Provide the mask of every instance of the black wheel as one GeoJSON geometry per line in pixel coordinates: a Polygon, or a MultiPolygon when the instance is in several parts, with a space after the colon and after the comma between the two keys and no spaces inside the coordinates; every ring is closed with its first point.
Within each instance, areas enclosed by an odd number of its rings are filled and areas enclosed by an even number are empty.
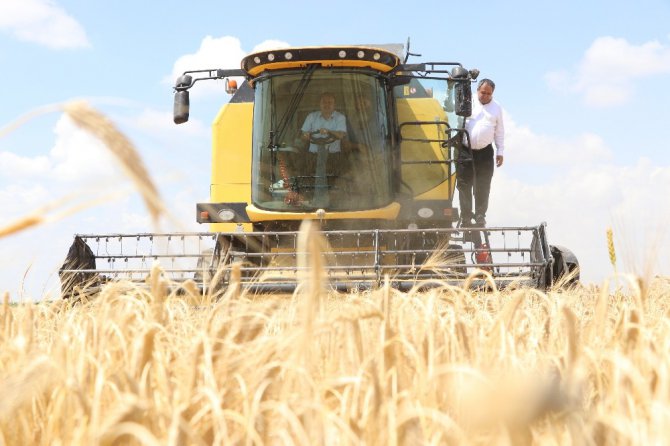
{"type": "Polygon", "coordinates": [[[573,252],[563,246],[550,245],[550,251],[553,258],[552,275],[552,284],[567,288],[575,285],[579,283],[580,276],[579,271],[579,262],[573,252]]]}

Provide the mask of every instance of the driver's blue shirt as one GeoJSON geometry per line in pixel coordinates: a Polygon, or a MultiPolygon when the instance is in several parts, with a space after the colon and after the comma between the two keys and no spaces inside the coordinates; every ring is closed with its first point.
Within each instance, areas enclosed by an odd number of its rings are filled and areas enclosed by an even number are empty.
{"type": "MultiPolygon", "coordinates": [[[[309,114],[306,118],[301,130],[304,132],[314,132],[324,128],[333,131],[346,132],[346,120],[344,115],[334,110],[332,114],[327,120],[321,113],[321,111],[316,111],[309,114]]],[[[335,141],[326,145],[326,147],[330,153],[341,152],[340,140],[335,141]]],[[[318,153],[319,145],[310,142],[309,152],[318,153]]],[[[319,139],[321,135],[313,135],[313,138],[319,139]]],[[[328,138],[330,135],[323,135],[324,139],[328,138]]]]}

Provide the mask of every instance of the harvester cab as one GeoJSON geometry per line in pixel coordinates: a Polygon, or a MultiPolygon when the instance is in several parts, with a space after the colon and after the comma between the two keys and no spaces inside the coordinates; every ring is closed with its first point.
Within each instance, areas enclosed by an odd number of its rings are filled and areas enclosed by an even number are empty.
{"type": "Polygon", "coordinates": [[[214,124],[212,202],[198,205],[198,221],[212,224],[213,231],[237,229],[239,223],[249,223],[267,230],[271,228],[295,229],[303,219],[320,217],[325,229],[364,228],[444,227],[459,217],[452,205],[454,186],[453,153],[464,137],[463,119],[470,114],[471,81],[477,76],[454,63],[402,65],[398,54],[381,48],[334,47],[329,48],[304,48],[256,53],[243,58],[241,70],[212,70],[185,73],[175,84],[175,123],[185,123],[189,114],[188,90],[199,80],[244,76],[248,78],[214,124]],[[434,89],[424,87],[419,79],[441,81],[443,98],[437,100],[433,95],[434,89]],[[227,124],[246,112],[246,128],[227,124]],[[231,179],[230,166],[240,169],[239,176],[231,179]],[[231,186],[243,184],[249,185],[240,191],[231,186]]]}
{"type": "MultiPolygon", "coordinates": [[[[409,288],[422,278],[462,282],[476,268],[489,271],[497,285],[524,284],[544,288],[577,265],[573,255],[564,249],[559,266],[546,238],[545,225],[463,230],[457,227],[458,211],[453,205],[456,162],[471,159],[465,122],[471,112],[472,86],[479,72],[455,62],[408,63],[400,45],[291,48],[254,53],[242,59],[240,69],[187,71],[175,81],[174,123],[181,124],[189,121],[189,90],[202,80],[224,79],[232,99],[222,107],[213,124],[211,201],[196,204],[196,221],[209,224],[209,232],[193,234],[150,234],[140,261],[146,264],[151,258],[169,260],[176,279],[194,278],[205,288],[214,276],[225,283],[227,274],[215,274],[240,260],[242,281],[248,287],[290,292],[296,285],[299,225],[306,219],[318,220],[328,245],[327,270],[331,286],[338,289],[377,287],[386,276],[397,288],[409,288]],[[176,238],[183,247],[177,255],[164,251],[176,238]]],[[[134,260],[112,245],[145,241],[139,235],[77,236],[76,240],[105,245],[89,251],[106,253],[93,257],[113,266],[134,260]]],[[[69,269],[64,266],[65,274],[80,278],[83,271],[107,277],[124,275],[121,269],[69,269]]],[[[125,269],[142,278],[145,265],[125,269]]],[[[77,265],[90,264],[79,259],[77,265]]]]}

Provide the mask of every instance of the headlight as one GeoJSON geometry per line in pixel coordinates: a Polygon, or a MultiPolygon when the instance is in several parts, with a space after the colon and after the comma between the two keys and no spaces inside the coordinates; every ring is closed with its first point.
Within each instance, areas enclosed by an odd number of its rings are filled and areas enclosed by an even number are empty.
{"type": "Polygon", "coordinates": [[[219,218],[224,221],[232,221],[235,217],[235,213],[233,210],[229,209],[221,209],[218,213],[219,218]]]}
{"type": "Polygon", "coordinates": [[[417,212],[420,217],[425,218],[429,218],[433,216],[434,212],[431,208],[429,208],[423,207],[425,208],[420,208],[417,212]]]}

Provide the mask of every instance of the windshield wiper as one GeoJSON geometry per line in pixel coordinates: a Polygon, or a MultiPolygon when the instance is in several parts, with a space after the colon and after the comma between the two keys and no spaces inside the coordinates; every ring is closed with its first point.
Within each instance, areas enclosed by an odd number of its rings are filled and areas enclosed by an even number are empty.
{"type": "Polygon", "coordinates": [[[300,103],[314,71],[316,70],[317,64],[312,64],[307,67],[298,85],[297,89],[284,113],[279,121],[276,130],[272,129],[270,132],[270,137],[269,148],[274,152],[282,138],[291,119],[300,103]]]}

